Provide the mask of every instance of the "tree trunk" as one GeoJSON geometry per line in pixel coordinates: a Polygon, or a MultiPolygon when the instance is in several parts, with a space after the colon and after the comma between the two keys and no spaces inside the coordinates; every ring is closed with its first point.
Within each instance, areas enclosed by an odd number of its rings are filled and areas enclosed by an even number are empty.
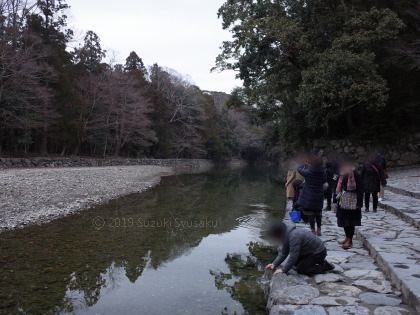
{"type": "Polygon", "coordinates": [[[121,146],[121,141],[119,138],[116,142],[114,154],[115,158],[116,156],[117,158],[120,152],[121,146]]]}
{"type": "Polygon", "coordinates": [[[79,141],[75,148],[74,153],[73,151],[73,155],[77,156],[79,152],[80,146],[80,141],[79,141]]]}
{"type": "Polygon", "coordinates": [[[67,149],[67,145],[64,145],[62,150],[60,154],[60,155],[62,158],[65,154],[67,149]]]}
{"type": "Polygon", "coordinates": [[[102,153],[103,158],[106,158],[107,146],[108,140],[108,136],[106,135],[104,144],[103,155],[102,153]]]}
{"type": "Polygon", "coordinates": [[[48,133],[48,129],[47,122],[44,122],[43,132],[41,140],[41,154],[42,156],[46,156],[47,154],[47,149],[48,133]]]}

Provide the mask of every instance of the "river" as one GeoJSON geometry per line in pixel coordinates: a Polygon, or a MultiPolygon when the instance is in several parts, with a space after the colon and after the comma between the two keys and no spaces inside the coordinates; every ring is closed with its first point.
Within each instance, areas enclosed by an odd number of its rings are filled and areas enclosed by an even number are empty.
{"type": "Polygon", "coordinates": [[[271,182],[270,178],[278,175],[278,168],[244,168],[233,170],[218,170],[205,174],[164,177],[160,185],[144,193],[127,196],[72,216],[66,217],[41,226],[36,226],[0,234],[0,313],[15,313],[44,314],[48,313],[71,314],[235,314],[265,314],[265,285],[260,281],[264,271],[263,266],[273,259],[275,252],[265,239],[264,232],[268,225],[283,217],[285,204],[284,188],[271,182]]]}

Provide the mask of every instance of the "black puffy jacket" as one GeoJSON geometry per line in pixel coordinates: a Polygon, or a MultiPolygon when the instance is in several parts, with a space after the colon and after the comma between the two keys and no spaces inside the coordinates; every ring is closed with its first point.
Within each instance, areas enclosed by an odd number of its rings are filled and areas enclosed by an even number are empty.
{"type": "Polygon", "coordinates": [[[304,169],[303,166],[298,168],[298,172],[305,178],[305,183],[301,192],[298,200],[297,205],[302,208],[309,211],[321,212],[323,207],[324,197],[324,191],[323,186],[326,181],[327,183],[327,178],[325,170],[323,166],[314,166],[310,165],[308,169],[304,169]]]}
{"type": "Polygon", "coordinates": [[[384,186],[385,182],[385,181],[382,167],[376,162],[370,163],[372,162],[369,162],[365,163],[362,169],[361,175],[362,175],[364,191],[370,193],[376,193],[380,191],[380,188],[381,182],[384,186]]]}

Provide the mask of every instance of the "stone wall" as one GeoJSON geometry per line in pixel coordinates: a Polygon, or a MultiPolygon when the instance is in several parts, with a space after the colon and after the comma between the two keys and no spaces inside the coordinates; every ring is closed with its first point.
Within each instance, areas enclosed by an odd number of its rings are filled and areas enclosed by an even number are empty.
{"type": "MultiPolygon", "coordinates": [[[[204,159],[132,159],[110,158],[106,159],[84,158],[0,158],[0,168],[21,168],[44,167],[89,167],[112,166],[146,165],[153,165],[171,167],[183,174],[186,171],[199,173],[211,170],[216,165],[213,161],[204,159]]],[[[244,162],[240,160],[233,160],[222,164],[233,167],[243,166],[244,162]]]]}
{"type": "MultiPolygon", "coordinates": [[[[330,152],[335,152],[338,154],[347,154],[353,157],[358,164],[363,164],[366,160],[369,153],[373,151],[375,146],[371,141],[352,141],[344,139],[342,140],[314,140],[310,145],[312,148],[311,153],[320,157],[326,158],[330,152]]],[[[386,156],[387,162],[389,168],[406,167],[406,166],[415,165],[420,163],[420,134],[416,134],[409,138],[402,139],[397,143],[393,145],[385,145],[384,148],[385,148],[384,152],[386,156]]]]}

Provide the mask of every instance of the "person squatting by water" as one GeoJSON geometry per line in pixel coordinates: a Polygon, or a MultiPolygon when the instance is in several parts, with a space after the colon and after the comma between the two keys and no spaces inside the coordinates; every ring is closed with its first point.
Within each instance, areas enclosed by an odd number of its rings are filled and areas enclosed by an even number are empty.
{"type": "Polygon", "coordinates": [[[334,266],[324,259],[327,257],[327,250],[323,242],[319,237],[304,229],[297,228],[295,224],[286,225],[285,223],[277,223],[272,226],[269,231],[269,237],[282,244],[282,248],[277,257],[272,264],[267,265],[265,268],[273,270],[277,268],[288,258],[286,262],[281,269],[277,269],[274,274],[283,273],[287,274],[296,265],[296,271],[301,274],[308,275],[320,274],[334,269],[334,266]]]}
{"type": "Polygon", "coordinates": [[[353,164],[353,160],[349,158],[346,158],[342,160],[340,168],[340,173],[333,202],[337,205],[336,214],[338,227],[344,228],[345,235],[345,239],[338,243],[345,249],[351,248],[353,239],[355,232],[355,226],[361,226],[362,215],[361,210],[363,203],[363,183],[361,175],[356,171],[353,164]]]}
{"type": "Polygon", "coordinates": [[[308,217],[309,222],[312,233],[321,236],[322,216],[322,212],[324,200],[324,185],[327,181],[327,178],[322,159],[313,156],[308,158],[307,159],[307,163],[300,166],[296,171],[305,178],[305,182],[296,205],[301,208],[304,215],[308,217]],[[315,221],[318,229],[315,232],[315,221]]]}

